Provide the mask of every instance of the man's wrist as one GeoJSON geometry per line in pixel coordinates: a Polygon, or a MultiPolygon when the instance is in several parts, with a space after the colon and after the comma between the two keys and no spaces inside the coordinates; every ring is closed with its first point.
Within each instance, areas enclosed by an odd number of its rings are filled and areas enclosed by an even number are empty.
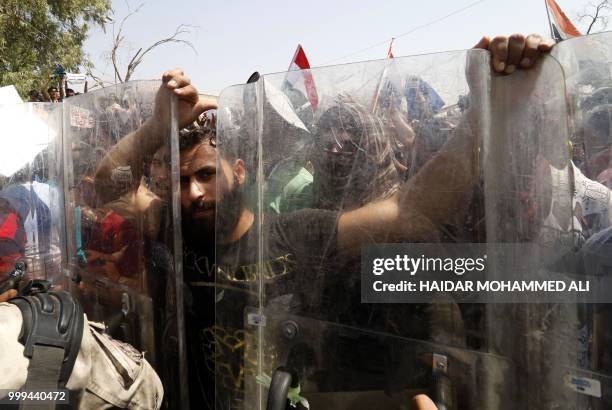
{"type": "Polygon", "coordinates": [[[166,124],[152,116],[142,124],[137,133],[138,144],[144,148],[147,152],[155,150],[164,143],[164,138],[170,133],[169,124],[166,124]]]}

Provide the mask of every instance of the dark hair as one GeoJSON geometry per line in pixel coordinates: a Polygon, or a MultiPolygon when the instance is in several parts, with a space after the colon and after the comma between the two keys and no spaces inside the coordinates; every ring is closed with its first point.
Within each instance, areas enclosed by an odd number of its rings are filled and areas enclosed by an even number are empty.
{"type": "Polygon", "coordinates": [[[319,118],[318,126],[320,130],[328,130],[334,128],[340,128],[348,132],[354,136],[359,137],[363,130],[363,125],[357,116],[345,106],[340,104],[331,107],[319,118]]]}
{"type": "Polygon", "coordinates": [[[318,123],[315,138],[316,147],[311,158],[315,171],[313,190],[316,207],[324,209],[353,209],[379,199],[387,198],[399,190],[399,178],[395,164],[392,143],[381,119],[365,107],[346,96],[338,96],[336,104],[323,113],[318,123]],[[328,140],[329,136],[323,135],[329,129],[346,131],[349,135],[349,141],[328,140]],[[347,143],[348,151],[330,154],[330,143],[341,146],[347,143]]]}
{"type": "MultiPolygon", "coordinates": [[[[191,149],[202,143],[207,143],[214,148],[219,155],[228,160],[240,158],[245,159],[243,155],[246,145],[243,136],[235,136],[231,138],[226,138],[222,141],[217,140],[217,125],[216,118],[208,118],[204,112],[199,118],[190,125],[179,132],[179,151],[183,152],[191,149]]],[[[253,150],[245,149],[248,151],[255,151],[253,150]]]]}
{"type": "Polygon", "coordinates": [[[32,99],[36,102],[42,102],[43,100],[43,98],[41,94],[38,90],[31,90],[28,94],[29,97],[32,101],[32,99]]]}
{"type": "Polygon", "coordinates": [[[48,88],[47,91],[48,93],[53,92],[51,91],[57,92],[59,91],[57,87],[53,86],[52,86],[48,88]]]}
{"type": "Polygon", "coordinates": [[[182,152],[191,149],[197,145],[207,141],[210,146],[216,148],[217,145],[216,140],[216,123],[217,122],[206,116],[206,112],[200,115],[193,123],[179,132],[179,150],[182,152]]]}
{"type": "Polygon", "coordinates": [[[319,148],[323,148],[333,141],[327,141],[321,138],[325,132],[333,129],[337,129],[345,131],[349,134],[350,139],[347,143],[356,148],[360,148],[365,131],[364,119],[359,116],[359,111],[349,109],[350,104],[340,103],[326,110],[320,118],[317,125],[317,131],[314,137],[315,142],[319,148]]]}
{"type": "Polygon", "coordinates": [[[201,128],[192,129],[188,128],[184,128],[179,133],[179,148],[180,152],[183,152],[189,150],[203,142],[207,140],[211,147],[216,148],[216,133],[212,130],[208,130],[201,128]]]}

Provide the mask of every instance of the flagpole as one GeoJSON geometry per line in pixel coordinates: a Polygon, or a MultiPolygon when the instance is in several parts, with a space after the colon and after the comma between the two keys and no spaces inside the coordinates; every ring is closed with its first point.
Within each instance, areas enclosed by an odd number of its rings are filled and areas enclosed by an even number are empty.
{"type": "Polygon", "coordinates": [[[374,96],[373,96],[371,112],[374,114],[376,114],[378,110],[379,103],[380,97],[382,90],[383,84],[387,76],[387,67],[385,67],[380,76],[374,96]]]}
{"type": "Polygon", "coordinates": [[[392,38],[390,43],[387,55],[388,58],[394,58],[392,51],[393,41],[394,43],[395,38],[392,38]]]}
{"type": "Polygon", "coordinates": [[[295,61],[301,47],[301,44],[298,44],[296,48],[295,52],[290,62],[288,69],[285,74],[285,78],[280,89],[285,93],[288,87],[288,76],[294,61],[295,61]]]}
{"type": "MultiPolygon", "coordinates": [[[[380,97],[382,90],[383,85],[384,87],[384,82],[386,79],[389,65],[386,65],[382,73],[376,88],[373,98],[371,106],[371,110],[373,114],[376,114],[379,104],[380,97]]],[[[392,48],[395,38],[391,38],[387,54],[387,59],[394,59],[392,52],[392,48]]]]}
{"type": "Polygon", "coordinates": [[[296,48],[296,50],[293,56],[287,71],[290,71],[293,63],[295,61],[299,51],[301,47],[301,44],[298,44],[296,48]]]}
{"type": "Polygon", "coordinates": [[[555,35],[553,29],[553,25],[551,19],[548,2],[548,0],[544,0],[547,16],[549,25],[549,29],[551,34],[551,38],[555,39],[556,42],[558,42],[558,40],[555,35]]]}

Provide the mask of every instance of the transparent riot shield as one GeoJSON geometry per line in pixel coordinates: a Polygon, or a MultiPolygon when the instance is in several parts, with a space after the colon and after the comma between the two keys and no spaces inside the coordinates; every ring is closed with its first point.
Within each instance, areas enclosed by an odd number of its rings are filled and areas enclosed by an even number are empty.
{"type": "MultiPolygon", "coordinates": [[[[582,242],[577,252],[575,271],[587,278],[597,278],[601,294],[609,294],[611,288],[607,284],[612,273],[610,257],[612,249],[611,233],[612,183],[612,136],[611,132],[612,114],[612,33],[600,33],[563,42],[553,50],[553,56],[563,67],[566,79],[568,102],[571,113],[570,153],[572,162],[574,196],[572,204],[577,230],[581,234],[582,242]]],[[[579,370],[572,373],[586,372],[578,381],[595,385],[594,393],[587,387],[587,391],[593,396],[602,398],[598,401],[591,400],[594,409],[611,407],[609,386],[612,369],[609,350],[612,334],[609,330],[612,318],[609,298],[602,297],[597,299],[598,304],[591,304],[584,306],[578,322],[581,335],[579,370]]]]}
{"type": "Polygon", "coordinates": [[[564,42],[554,49],[553,56],[560,62],[566,74],[567,92],[572,116],[571,151],[575,180],[577,217],[585,242],[609,227],[611,217],[609,211],[611,203],[610,190],[612,183],[610,168],[612,168],[610,157],[612,150],[610,127],[612,116],[612,47],[610,43],[612,33],[603,33],[564,42]]]}
{"type": "MultiPolygon", "coordinates": [[[[117,339],[129,343],[142,352],[158,373],[164,385],[166,409],[187,406],[186,373],[182,334],[182,289],[179,209],[178,204],[178,131],[171,121],[162,129],[150,127],[155,97],[161,82],[130,82],[66,99],[63,105],[64,154],[67,252],[66,269],[70,276],[71,292],[79,298],[90,320],[104,323],[107,333],[117,339]]],[[[170,112],[170,107],[158,107],[160,111],[170,112]]]]}
{"type": "Polygon", "coordinates": [[[61,151],[62,131],[62,114],[61,105],[40,103],[32,104],[0,105],[0,127],[4,142],[0,162],[0,200],[2,206],[0,220],[0,273],[4,276],[23,270],[24,275],[17,286],[22,288],[32,280],[46,280],[56,287],[65,287],[62,270],[62,256],[65,250],[62,184],[63,180],[61,151]],[[26,263],[20,267],[15,264],[21,261],[26,263]]]}
{"type": "MultiPolygon", "coordinates": [[[[576,270],[577,251],[584,242],[573,211],[574,179],[569,152],[569,134],[570,113],[566,98],[564,71],[554,58],[545,58],[541,65],[532,70],[520,72],[508,79],[493,77],[491,88],[490,131],[483,143],[483,190],[485,201],[484,223],[489,256],[496,255],[489,263],[488,279],[501,282],[520,278],[523,283],[539,283],[543,280],[564,283],[584,279],[576,270]]],[[[485,326],[488,352],[511,358],[520,382],[511,408],[589,408],[591,400],[587,394],[580,394],[568,380],[581,380],[584,349],[583,317],[586,311],[585,302],[596,299],[594,295],[586,297],[580,292],[559,292],[550,289],[545,292],[522,291],[512,295],[500,294],[497,300],[513,304],[496,304],[494,299],[487,300],[485,326]]]]}
{"type": "Polygon", "coordinates": [[[588,364],[596,350],[605,362],[606,348],[593,342],[588,324],[594,302],[607,302],[610,286],[604,275],[583,270],[585,237],[575,213],[576,177],[569,150],[573,112],[568,101],[566,72],[556,57],[546,57],[535,69],[510,76],[492,75],[487,52],[472,50],[314,69],[299,73],[299,81],[287,73],[263,76],[255,83],[230,88],[221,93],[217,135],[216,228],[215,324],[201,330],[206,340],[204,351],[216,376],[216,408],[283,408],[290,403],[314,409],[408,408],[410,397],[419,391],[429,394],[441,409],[546,409],[607,408],[609,374],[588,364]]]}
{"type": "MultiPolygon", "coordinates": [[[[254,333],[263,330],[262,348],[268,358],[281,365],[274,369],[271,362],[266,364],[264,373],[252,379],[246,378],[246,397],[256,398],[262,388],[265,395],[261,408],[269,408],[269,397],[280,386],[271,379],[286,371],[291,385],[290,392],[299,385],[302,401],[294,395],[299,408],[305,408],[307,402],[311,409],[409,409],[412,398],[418,394],[427,394],[434,398],[440,409],[513,409],[520,384],[517,368],[509,357],[430,341],[399,336],[390,332],[382,332],[330,322],[264,310],[266,321],[263,329],[259,329],[257,324],[248,323],[245,330],[254,333]]],[[[247,357],[255,358],[259,352],[249,349],[257,344],[247,344],[247,357]]],[[[247,314],[258,314],[253,310],[247,314]]]]}
{"type": "MultiPolygon", "coordinates": [[[[216,323],[208,332],[215,367],[217,406],[221,408],[264,408],[277,369],[283,366],[293,375],[293,381],[318,408],[351,408],[361,393],[387,398],[392,378],[385,376],[384,357],[374,356],[376,347],[403,346],[417,358],[418,345],[423,344],[420,352],[432,358],[422,369],[423,380],[409,387],[398,366],[394,393],[424,389],[428,363],[430,372],[434,349],[426,346],[429,324],[418,325],[419,319],[428,315],[423,305],[388,308],[360,303],[359,270],[359,243],[351,244],[350,252],[339,251],[338,221],[342,212],[357,212],[370,204],[394,199],[452,137],[454,129],[474,127],[474,134],[466,135],[453,150],[464,150],[470,164],[473,151],[469,146],[484,134],[485,121],[460,124],[471,101],[486,101],[489,86],[487,61],[483,52],[471,54],[472,97],[465,76],[467,53],[460,52],[389,61],[379,61],[314,70],[303,75],[311,85],[316,84],[316,94],[285,82],[285,74],[265,76],[256,83],[225,90],[220,99],[217,146],[220,161],[242,159],[247,173],[243,183],[225,174],[222,183],[217,175],[217,234],[216,323]],[[240,240],[224,247],[238,215],[251,215],[253,223],[240,240]],[[299,183],[308,185],[293,195],[297,176],[304,173],[310,175],[299,183]],[[285,200],[290,206],[270,207],[285,200]],[[338,356],[338,350],[344,350],[346,361],[338,356]],[[269,200],[277,191],[281,199],[269,200]],[[342,396],[350,406],[342,407],[342,396]],[[361,347],[350,340],[365,342],[361,347]]],[[[444,172],[460,181],[474,172],[471,166],[454,170],[455,163],[447,162],[444,172]]],[[[451,195],[453,201],[472,195],[469,185],[451,195]]],[[[473,113],[488,104],[473,104],[473,113]]],[[[426,191],[429,187],[413,186],[415,191],[426,191]]],[[[388,397],[388,402],[398,406],[400,402],[388,397]]],[[[445,342],[452,347],[454,334],[445,342]]]]}

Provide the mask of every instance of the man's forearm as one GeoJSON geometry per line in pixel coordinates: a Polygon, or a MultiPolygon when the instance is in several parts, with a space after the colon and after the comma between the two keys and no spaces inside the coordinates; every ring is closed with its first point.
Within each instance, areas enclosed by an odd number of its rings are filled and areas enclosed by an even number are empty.
{"type": "Polygon", "coordinates": [[[362,245],[375,242],[425,242],[437,240],[440,229],[467,205],[468,199],[478,175],[477,143],[478,139],[477,122],[467,120],[474,117],[468,116],[459,126],[455,134],[435,156],[413,177],[408,180],[393,197],[369,204],[361,208],[341,214],[338,224],[338,248],[340,253],[348,255],[358,254],[362,245]]]}
{"type": "Polygon", "coordinates": [[[432,159],[427,162],[419,172],[402,186],[397,197],[400,213],[400,222],[403,215],[409,215],[416,213],[428,220],[435,226],[441,226],[446,223],[464,207],[478,177],[478,128],[477,117],[472,113],[468,113],[456,129],[455,134],[432,159]]]}
{"type": "Polygon", "coordinates": [[[111,149],[102,160],[98,166],[95,176],[96,191],[103,203],[109,202],[116,199],[115,189],[113,189],[114,183],[112,177],[113,171],[121,167],[128,167],[132,175],[132,180],[134,185],[134,189],[139,186],[143,171],[143,166],[145,158],[152,155],[162,144],[164,140],[164,136],[170,132],[170,127],[161,125],[151,119],[147,119],[138,129],[124,137],[116,144],[111,149]]]}

